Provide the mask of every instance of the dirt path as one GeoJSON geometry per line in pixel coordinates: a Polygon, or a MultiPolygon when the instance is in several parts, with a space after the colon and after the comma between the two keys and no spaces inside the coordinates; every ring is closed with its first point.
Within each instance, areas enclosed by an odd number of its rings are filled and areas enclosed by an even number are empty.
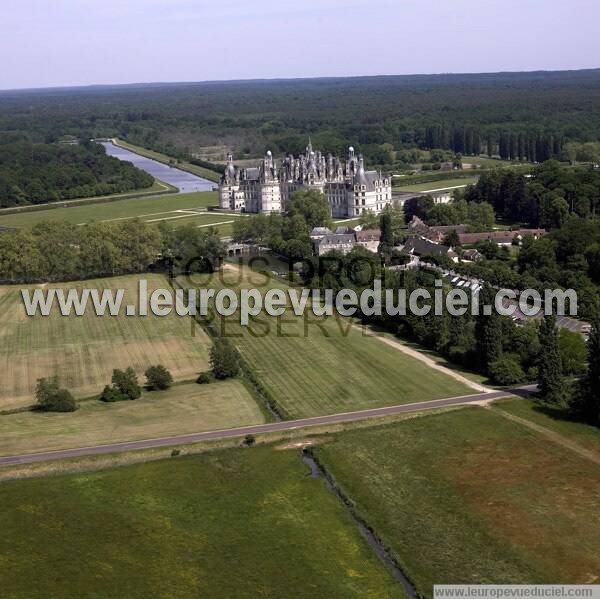
{"type": "MultiPolygon", "coordinates": [[[[558,433],[547,428],[515,415],[498,408],[494,408],[494,413],[499,414],[508,419],[543,435],[553,442],[575,453],[581,457],[600,465],[600,455],[593,451],[589,450],[575,442],[572,441],[558,433]]],[[[487,408],[492,409],[489,405],[487,408]]]]}
{"type": "Polygon", "coordinates": [[[403,344],[402,343],[378,334],[363,326],[352,324],[354,328],[359,329],[366,335],[374,337],[380,341],[426,364],[430,367],[443,373],[449,376],[471,388],[485,394],[494,390],[473,381],[451,369],[440,364],[428,356],[403,344]]]}

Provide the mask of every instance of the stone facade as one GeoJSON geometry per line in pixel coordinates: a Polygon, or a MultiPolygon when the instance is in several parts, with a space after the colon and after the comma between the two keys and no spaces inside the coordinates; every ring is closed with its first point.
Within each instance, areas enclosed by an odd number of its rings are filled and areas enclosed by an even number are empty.
{"type": "Polygon", "coordinates": [[[326,156],[318,151],[314,151],[310,140],[305,153],[297,158],[289,154],[283,158],[279,169],[270,150],[257,168],[238,169],[233,162],[233,156],[229,154],[226,168],[219,185],[219,208],[244,212],[259,213],[283,212],[293,192],[306,189],[315,189],[323,193],[330,204],[333,218],[354,217],[369,210],[377,214],[388,204],[392,203],[391,178],[376,171],[366,171],[362,155],[356,156],[353,147],[349,148],[348,160],[344,161],[330,154],[326,156]]]}
{"type": "Polygon", "coordinates": [[[332,233],[324,236],[315,243],[316,254],[319,256],[326,254],[331,251],[338,251],[345,254],[351,251],[355,247],[356,243],[355,235],[351,234],[342,234],[332,233]]]}

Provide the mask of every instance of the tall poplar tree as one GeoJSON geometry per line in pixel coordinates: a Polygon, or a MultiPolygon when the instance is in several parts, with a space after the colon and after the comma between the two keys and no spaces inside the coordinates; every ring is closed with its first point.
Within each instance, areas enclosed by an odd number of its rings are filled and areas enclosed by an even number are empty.
{"type": "Polygon", "coordinates": [[[574,396],[569,407],[571,412],[576,416],[583,419],[590,424],[600,426],[600,313],[597,312],[592,321],[592,327],[587,345],[588,349],[588,368],[586,376],[582,380],[578,392],[574,396]]]}
{"type": "Polygon", "coordinates": [[[562,364],[556,331],[556,318],[552,315],[544,317],[540,327],[539,336],[541,350],[538,362],[538,373],[539,377],[538,384],[542,398],[547,403],[559,406],[563,405],[565,400],[565,382],[562,368],[562,364]]]}
{"type": "Polygon", "coordinates": [[[481,370],[489,374],[489,365],[498,359],[502,352],[502,324],[500,315],[494,309],[494,301],[495,295],[490,285],[486,282],[479,293],[479,314],[476,320],[476,327],[475,331],[477,346],[477,352],[481,370]],[[492,310],[491,314],[487,315],[483,313],[485,305],[492,306],[492,310]]]}

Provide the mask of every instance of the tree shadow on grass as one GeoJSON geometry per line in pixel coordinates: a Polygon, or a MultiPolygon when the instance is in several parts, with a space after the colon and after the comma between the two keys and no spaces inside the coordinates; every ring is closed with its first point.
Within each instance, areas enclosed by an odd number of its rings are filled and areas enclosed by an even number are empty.
{"type": "Polygon", "coordinates": [[[425,346],[412,339],[396,334],[382,326],[374,322],[367,322],[357,321],[357,324],[366,326],[371,332],[381,336],[387,335],[392,338],[402,343],[408,348],[416,351],[430,358],[441,365],[466,377],[481,376],[481,381],[473,381],[485,386],[492,387],[499,387],[490,378],[474,370],[469,369],[463,365],[451,361],[446,357],[432,349],[425,346]]]}
{"type": "Polygon", "coordinates": [[[529,395],[529,399],[532,400],[534,405],[533,410],[548,417],[553,420],[559,422],[568,422],[576,424],[588,424],[582,419],[571,413],[565,408],[556,407],[545,404],[534,396],[529,395]]]}

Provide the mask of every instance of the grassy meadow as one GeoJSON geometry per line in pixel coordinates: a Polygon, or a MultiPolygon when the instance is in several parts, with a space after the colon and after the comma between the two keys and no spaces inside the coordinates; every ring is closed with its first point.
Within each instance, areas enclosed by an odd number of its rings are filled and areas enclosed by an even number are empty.
{"type": "MultiPolygon", "coordinates": [[[[350,320],[338,317],[317,317],[307,312],[299,318],[289,311],[278,319],[263,313],[253,319],[248,327],[240,325],[238,314],[220,319],[221,333],[231,338],[255,371],[259,379],[287,418],[296,418],[320,415],[469,394],[472,390],[456,380],[389,346],[374,337],[364,335],[360,328],[350,326],[350,320]]],[[[283,281],[271,279],[246,267],[227,264],[221,277],[215,276],[208,286],[239,288],[257,287],[264,292],[271,287],[287,288],[283,281]]]]}
{"type": "Polygon", "coordinates": [[[563,436],[600,455],[600,428],[589,425],[569,419],[567,414],[561,410],[554,409],[537,402],[520,399],[508,399],[493,403],[494,408],[521,418],[548,429],[563,436]]]}
{"type": "Polygon", "coordinates": [[[597,464],[489,409],[471,407],[437,415],[428,415],[387,426],[346,432],[315,448],[315,453],[360,513],[390,548],[421,593],[431,596],[433,584],[598,583],[600,571],[600,471],[597,464]]]}
{"type": "MultiPolygon", "coordinates": [[[[508,167],[514,163],[509,160],[505,160],[498,158],[491,158],[488,156],[481,155],[479,156],[463,156],[462,159],[463,164],[471,164],[480,166],[481,168],[485,168],[508,167]]],[[[522,163],[526,165],[526,162],[522,163]]]]}
{"type": "Polygon", "coordinates": [[[398,183],[402,180],[394,180],[394,184],[399,187],[395,187],[396,191],[417,192],[424,192],[436,190],[442,190],[458,186],[464,186],[476,183],[478,177],[463,178],[451,178],[424,183],[412,184],[404,185],[398,183]]]}
{"type": "Polygon", "coordinates": [[[144,392],[141,399],[107,404],[98,400],[81,401],[77,412],[65,414],[53,413],[22,412],[0,416],[0,455],[13,455],[152,438],[265,423],[265,417],[256,401],[241,380],[233,379],[208,385],[199,385],[194,382],[177,384],[166,391],[156,392],[144,392]]]}
{"type": "Polygon", "coordinates": [[[318,478],[311,477],[298,452],[268,447],[215,451],[197,456],[177,458],[97,472],[4,482],[0,486],[0,530],[0,576],[4,597],[150,597],[303,597],[359,598],[402,597],[401,589],[364,541],[343,506],[318,478]]]}
{"type": "MultiPolygon", "coordinates": [[[[142,198],[135,198],[102,203],[93,203],[82,205],[61,207],[52,205],[48,210],[40,210],[9,214],[3,214],[0,210],[0,225],[11,227],[31,227],[40,222],[47,220],[64,220],[74,224],[81,224],[94,221],[108,221],[131,218],[139,218],[144,221],[166,219],[182,215],[177,210],[185,210],[204,209],[209,206],[218,204],[217,192],[197,192],[184,194],[173,194],[142,198]]],[[[228,220],[222,215],[214,215],[223,220],[228,220]]],[[[189,220],[185,218],[179,220],[189,220]]]]}
{"type": "MultiPolygon", "coordinates": [[[[141,375],[148,366],[161,363],[170,370],[176,380],[195,378],[199,372],[207,369],[210,339],[196,326],[196,337],[191,337],[191,319],[171,314],[165,317],[153,316],[126,316],[124,308],[119,316],[98,316],[89,308],[82,317],[73,316],[63,317],[55,307],[47,318],[40,315],[27,317],[20,293],[21,286],[0,286],[0,370],[3,374],[0,390],[0,410],[32,404],[37,379],[57,374],[62,384],[71,390],[77,398],[98,394],[109,381],[113,369],[131,366],[141,375]]],[[[75,282],[62,285],[66,289],[70,288],[125,289],[124,305],[131,303],[137,305],[137,291],[140,278],[147,279],[149,295],[153,289],[167,287],[167,282],[161,275],[147,274],[75,282]]]]}

